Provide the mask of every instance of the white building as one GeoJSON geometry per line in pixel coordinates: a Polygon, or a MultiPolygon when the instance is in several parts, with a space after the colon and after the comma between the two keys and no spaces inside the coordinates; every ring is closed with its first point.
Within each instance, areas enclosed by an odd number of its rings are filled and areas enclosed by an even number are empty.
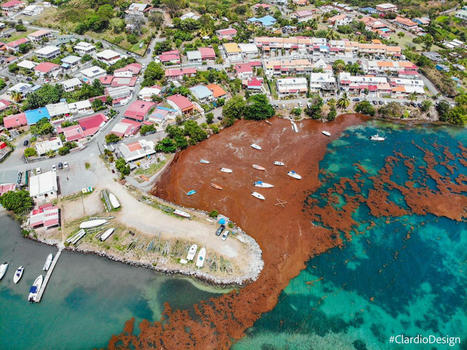
{"type": "Polygon", "coordinates": [[[127,86],[121,86],[119,87],[111,87],[107,88],[107,95],[111,97],[113,99],[111,100],[119,99],[123,99],[132,95],[132,90],[127,86]]]}
{"type": "Polygon", "coordinates": [[[310,90],[313,91],[325,90],[326,91],[335,91],[337,87],[336,80],[336,79],[332,73],[326,72],[328,73],[311,73],[310,76],[310,90]]]}
{"type": "Polygon", "coordinates": [[[66,92],[70,92],[75,90],[81,87],[82,86],[82,82],[77,78],[71,78],[73,79],[66,80],[61,83],[65,91],[66,92]]]}
{"type": "Polygon", "coordinates": [[[201,53],[197,50],[195,51],[188,51],[186,55],[189,63],[198,63],[198,64],[202,63],[202,58],[201,53]]]}
{"type": "Polygon", "coordinates": [[[41,48],[35,51],[35,54],[40,58],[46,59],[50,59],[55,57],[59,55],[60,53],[61,52],[59,47],[50,45],[41,48]]]}
{"type": "Polygon", "coordinates": [[[80,42],[73,47],[74,51],[80,55],[90,54],[94,52],[96,48],[95,46],[89,43],[85,42],[80,42]]]}
{"type": "Polygon", "coordinates": [[[256,45],[252,43],[242,43],[238,44],[239,49],[240,47],[241,52],[244,57],[249,58],[257,57],[259,53],[258,49],[256,45]]]}
{"type": "Polygon", "coordinates": [[[159,96],[161,91],[161,88],[157,86],[153,86],[151,87],[145,87],[140,90],[138,94],[138,98],[142,100],[148,101],[152,101],[152,96],[157,95],[155,96],[159,96]]]}
{"type": "Polygon", "coordinates": [[[105,50],[100,52],[96,54],[97,59],[107,64],[111,65],[115,63],[122,58],[123,58],[118,52],[108,49],[105,50]]]}
{"type": "Polygon", "coordinates": [[[30,70],[35,69],[33,68],[37,65],[36,63],[29,60],[24,60],[20,62],[16,65],[20,68],[27,69],[25,70],[30,70]]]}
{"type": "Polygon", "coordinates": [[[47,202],[57,198],[58,188],[57,180],[57,176],[55,171],[50,171],[37,175],[31,176],[29,182],[29,189],[30,195],[36,202],[41,203],[47,202]]]}
{"type": "Polygon", "coordinates": [[[56,117],[62,116],[70,114],[68,103],[64,102],[57,102],[59,103],[45,105],[48,111],[51,118],[56,117]]]}
{"type": "Polygon", "coordinates": [[[287,78],[277,79],[276,86],[277,84],[277,92],[280,98],[290,95],[298,95],[307,93],[308,87],[307,79],[302,77],[300,78],[291,77],[287,78]]]}
{"type": "Polygon", "coordinates": [[[153,154],[155,153],[155,145],[153,141],[142,139],[135,142],[127,144],[122,144],[118,147],[119,151],[126,162],[129,162],[137,160],[153,154]]]}
{"type": "Polygon", "coordinates": [[[92,67],[85,69],[84,69],[80,71],[82,75],[85,79],[91,80],[91,81],[100,77],[106,75],[106,71],[100,67],[98,66],[92,66],[92,67]]]}
{"type": "Polygon", "coordinates": [[[84,114],[89,114],[93,113],[93,110],[91,104],[89,100],[82,100],[84,101],[80,101],[73,103],[69,103],[68,106],[71,113],[84,114]]]}
{"type": "Polygon", "coordinates": [[[38,5],[30,5],[26,7],[25,8],[22,12],[23,15],[28,16],[36,16],[42,13],[43,9],[43,7],[38,5]]]}
{"type": "Polygon", "coordinates": [[[39,156],[45,155],[48,152],[52,151],[56,151],[64,145],[59,137],[55,137],[48,140],[43,141],[35,143],[35,148],[39,156]]]}

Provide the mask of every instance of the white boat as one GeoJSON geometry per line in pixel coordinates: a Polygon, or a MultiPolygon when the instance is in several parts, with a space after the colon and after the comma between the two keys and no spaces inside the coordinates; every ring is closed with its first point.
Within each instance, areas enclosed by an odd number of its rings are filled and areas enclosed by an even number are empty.
{"type": "Polygon", "coordinates": [[[110,234],[111,236],[115,230],[114,228],[110,228],[108,229],[100,236],[100,240],[103,241],[105,241],[109,236],[110,238],[110,234]]]}
{"type": "Polygon", "coordinates": [[[378,134],[374,135],[373,134],[370,138],[371,141],[385,141],[385,137],[383,137],[378,134]]]}
{"type": "Polygon", "coordinates": [[[260,181],[256,181],[255,183],[254,181],[254,185],[255,187],[266,188],[270,188],[274,187],[274,185],[260,181]]]}
{"type": "Polygon", "coordinates": [[[286,174],[289,176],[299,180],[302,179],[301,175],[300,175],[294,171],[292,171],[294,170],[290,171],[286,174]]]}
{"type": "Polygon", "coordinates": [[[331,133],[328,131],[322,131],[322,134],[329,137],[331,136],[331,133]]]}
{"type": "Polygon", "coordinates": [[[16,285],[22,277],[24,272],[24,268],[25,267],[22,266],[18,267],[14,274],[13,281],[16,285]]]}
{"type": "Polygon", "coordinates": [[[44,271],[48,271],[48,269],[49,269],[53,259],[53,255],[51,252],[47,257],[45,262],[43,268],[44,271]]]}
{"type": "Polygon", "coordinates": [[[219,185],[215,183],[211,183],[210,185],[212,185],[210,186],[218,190],[222,190],[224,188],[219,185]]]}
{"type": "Polygon", "coordinates": [[[86,233],[87,232],[83,229],[80,229],[77,233],[66,240],[66,243],[75,244],[82,238],[83,238],[86,233]]]}
{"type": "Polygon", "coordinates": [[[81,229],[85,229],[97,227],[102,225],[106,223],[108,221],[104,219],[94,219],[96,220],[92,220],[86,221],[81,223],[80,226],[81,229]]]}
{"type": "Polygon", "coordinates": [[[220,171],[226,173],[232,173],[232,169],[226,168],[221,168],[220,171]]]}
{"type": "Polygon", "coordinates": [[[285,166],[285,163],[281,161],[274,161],[273,164],[277,166],[285,166]]]}
{"type": "Polygon", "coordinates": [[[262,150],[262,147],[254,143],[250,145],[251,147],[257,150],[262,150]]]}
{"type": "Polygon", "coordinates": [[[191,218],[191,215],[189,213],[176,209],[173,213],[176,215],[186,218],[191,218]]]}
{"type": "Polygon", "coordinates": [[[252,165],[253,168],[261,171],[265,171],[266,169],[262,166],[255,164],[252,165]]]}
{"type": "Polygon", "coordinates": [[[33,302],[35,302],[38,294],[42,285],[43,280],[43,276],[41,275],[39,275],[35,280],[33,284],[30,289],[28,297],[28,301],[33,302]]]}
{"type": "Polygon", "coordinates": [[[111,206],[115,209],[119,208],[120,207],[120,203],[116,196],[113,193],[109,193],[109,198],[111,206]]]}
{"type": "Polygon", "coordinates": [[[192,261],[194,258],[196,254],[197,250],[197,248],[198,248],[196,244],[193,244],[190,248],[188,253],[187,255],[187,259],[188,261],[192,261]]]}
{"type": "Polygon", "coordinates": [[[252,192],[251,195],[258,199],[263,200],[265,200],[265,197],[261,194],[257,192],[252,192]]]}
{"type": "Polygon", "coordinates": [[[210,164],[210,161],[204,159],[200,159],[200,161],[199,162],[203,164],[210,164]]]}
{"type": "Polygon", "coordinates": [[[196,263],[196,267],[200,268],[203,267],[205,259],[206,254],[206,250],[203,246],[203,248],[201,248],[198,254],[198,255],[196,263]]]}
{"type": "Polygon", "coordinates": [[[0,265],[0,281],[3,278],[8,268],[8,263],[6,262],[0,265]]]}

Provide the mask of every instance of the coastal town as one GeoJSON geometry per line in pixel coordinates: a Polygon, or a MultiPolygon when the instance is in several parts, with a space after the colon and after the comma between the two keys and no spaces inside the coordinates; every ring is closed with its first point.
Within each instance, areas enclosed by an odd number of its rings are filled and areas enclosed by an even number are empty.
{"type": "MultiPolygon", "coordinates": [[[[240,287],[258,279],[264,267],[262,249],[253,236],[217,207],[200,210],[195,206],[182,206],[160,198],[158,182],[183,151],[221,134],[242,118],[270,126],[273,117],[285,120],[295,135],[301,133],[301,122],[310,119],[323,123],[318,136],[328,141],[335,137],[326,124],[354,113],[388,121],[464,126],[467,121],[466,76],[467,5],[461,2],[404,7],[397,3],[346,2],[295,0],[228,1],[224,4],[167,0],[133,2],[111,1],[102,5],[78,1],[35,1],[11,0],[1,3],[0,32],[0,205],[19,221],[24,237],[51,245],[51,254],[44,257],[44,271],[25,292],[29,301],[39,303],[63,249],[100,255],[109,259],[163,272],[190,276],[215,285],[240,287]]],[[[251,164],[251,171],[261,175],[267,170],[258,155],[273,152],[253,137],[237,145],[227,144],[235,155],[242,154],[251,164]]],[[[220,161],[214,162],[216,150],[212,148],[196,160],[196,172],[203,174],[210,165],[222,176],[235,176],[236,171],[220,161]]],[[[304,174],[288,168],[285,159],[268,159],[270,168],[283,169],[288,181],[301,180],[304,174]]],[[[265,203],[267,188],[274,187],[257,176],[250,191],[257,203],[265,203]]],[[[0,277],[21,279],[25,268],[5,264],[0,266],[0,277]]],[[[182,198],[196,198],[199,182],[178,184],[182,198]]],[[[222,180],[207,179],[210,191],[221,193],[226,185],[222,180]]],[[[283,208],[288,202],[276,198],[273,207],[283,208]]],[[[386,138],[375,133],[369,141],[384,142],[386,138]]]]}

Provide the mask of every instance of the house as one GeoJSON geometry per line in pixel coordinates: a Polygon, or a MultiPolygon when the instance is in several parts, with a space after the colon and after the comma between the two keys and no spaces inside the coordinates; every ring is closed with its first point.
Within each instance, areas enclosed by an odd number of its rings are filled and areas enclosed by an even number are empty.
{"type": "Polygon", "coordinates": [[[307,74],[311,73],[312,69],[312,62],[308,59],[272,59],[268,60],[264,60],[263,65],[264,71],[268,77],[275,75],[292,75],[307,74]]]}
{"type": "Polygon", "coordinates": [[[377,14],[378,12],[375,8],[371,7],[363,7],[365,8],[360,8],[359,11],[363,13],[370,14],[368,15],[377,14]]]}
{"type": "Polygon", "coordinates": [[[85,137],[89,137],[92,136],[98,132],[102,126],[106,123],[108,119],[104,114],[100,113],[94,115],[78,119],[78,124],[81,128],[83,131],[85,137]]]}
{"type": "Polygon", "coordinates": [[[36,16],[41,14],[43,10],[43,7],[39,5],[27,5],[22,12],[23,15],[28,16],[36,16]]]}
{"type": "Polygon", "coordinates": [[[29,188],[30,196],[38,203],[42,203],[50,201],[57,198],[58,191],[57,176],[55,171],[50,171],[40,174],[36,175],[32,175],[29,180],[29,188]]]}
{"type": "Polygon", "coordinates": [[[96,49],[97,48],[93,45],[89,43],[85,42],[80,42],[74,46],[73,49],[76,53],[82,56],[84,55],[93,53],[96,49]]]}
{"type": "Polygon", "coordinates": [[[196,68],[171,68],[165,70],[165,77],[170,80],[179,79],[183,79],[184,76],[188,76],[188,77],[192,76],[196,74],[197,70],[196,68]]]}
{"type": "Polygon", "coordinates": [[[11,0],[1,4],[1,9],[6,12],[15,12],[19,11],[25,7],[25,3],[23,1],[17,0],[11,0]]]}
{"type": "Polygon", "coordinates": [[[222,87],[218,85],[213,83],[206,86],[212,93],[212,97],[215,99],[222,98],[226,97],[227,93],[222,87]]]}
{"type": "Polygon", "coordinates": [[[214,49],[210,47],[202,47],[198,49],[198,50],[201,55],[202,62],[203,61],[210,60],[214,60],[216,59],[216,55],[214,49]]]}
{"type": "Polygon", "coordinates": [[[253,6],[253,9],[258,10],[260,8],[261,8],[268,11],[271,7],[271,5],[262,3],[258,3],[253,6]]]}
{"type": "Polygon", "coordinates": [[[55,76],[59,73],[60,69],[60,65],[49,62],[42,62],[37,65],[34,68],[36,75],[42,76],[42,77],[54,75],[55,76]]]}
{"type": "Polygon", "coordinates": [[[34,67],[38,64],[34,62],[29,60],[23,60],[17,64],[18,67],[26,70],[30,70],[34,69],[34,67]]]}
{"type": "Polygon", "coordinates": [[[394,23],[400,27],[401,27],[407,30],[414,30],[418,28],[417,23],[416,23],[409,19],[404,17],[398,16],[394,19],[394,23]]]}
{"type": "Polygon", "coordinates": [[[115,63],[122,58],[123,58],[118,52],[108,49],[106,49],[96,54],[96,58],[105,63],[109,65],[111,65],[115,63]]]}
{"type": "Polygon", "coordinates": [[[136,15],[142,15],[147,12],[152,8],[150,5],[142,3],[132,3],[128,8],[126,11],[126,13],[136,15]]]}
{"type": "Polygon", "coordinates": [[[250,18],[247,20],[248,22],[258,24],[263,26],[264,27],[270,27],[274,25],[277,21],[273,16],[267,15],[266,16],[259,18],[254,17],[250,18]]]}
{"type": "Polygon", "coordinates": [[[332,65],[327,63],[322,59],[320,59],[317,61],[312,63],[312,70],[315,71],[320,71],[332,73],[333,72],[332,65]]]}
{"type": "Polygon", "coordinates": [[[167,100],[168,103],[181,114],[187,114],[192,112],[194,108],[194,106],[190,100],[189,100],[185,97],[183,95],[177,94],[178,95],[173,95],[168,97],[167,100]]]}
{"type": "Polygon", "coordinates": [[[50,204],[46,204],[39,206],[32,210],[29,216],[29,227],[34,228],[40,227],[42,226],[47,229],[53,227],[59,226],[60,224],[59,208],[49,203],[50,204]]]}
{"type": "Polygon", "coordinates": [[[51,118],[57,117],[61,117],[70,115],[70,111],[67,103],[65,102],[60,102],[53,104],[49,104],[45,106],[51,118]]]}
{"type": "Polygon", "coordinates": [[[18,114],[6,116],[3,119],[3,123],[5,128],[7,129],[16,128],[27,125],[27,121],[25,113],[20,113],[18,114]]]}
{"type": "Polygon", "coordinates": [[[327,91],[336,91],[337,87],[336,79],[332,73],[326,72],[328,73],[311,73],[310,76],[310,90],[313,91],[318,91],[322,90],[327,91]]]}
{"type": "Polygon", "coordinates": [[[115,101],[118,100],[120,105],[125,104],[127,103],[129,98],[132,94],[132,90],[127,86],[119,86],[117,87],[108,87],[106,90],[106,95],[111,98],[114,102],[114,106],[115,105],[115,101]]]}
{"type": "Polygon", "coordinates": [[[465,8],[457,11],[456,10],[455,17],[456,17],[464,21],[467,21],[467,11],[465,8]]]}
{"type": "Polygon", "coordinates": [[[159,96],[161,92],[162,88],[158,86],[154,85],[156,86],[148,87],[144,87],[140,90],[138,94],[138,98],[141,100],[148,101],[152,101],[152,96],[159,96]]]}
{"type": "Polygon", "coordinates": [[[393,90],[393,94],[398,95],[421,94],[425,94],[424,85],[425,87],[423,80],[419,79],[412,79],[402,78],[397,77],[397,78],[390,78],[390,84],[393,90]]]}
{"type": "Polygon", "coordinates": [[[36,142],[35,147],[36,150],[38,155],[41,156],[46,154],[49,152],[54,152],[58,151],[59,148],[63,147],[63,143],[59,137],[53,137],[48,140],[36,142]]]}
{"type": "Polygon", "coordinates": [[[264,93],[263,82],[264,81],[260,78],[252,77],[254,78],[244,80],[242,81],[242,85],[247,89],[250,94],[253,94],[264,93]]]}
{"type": "Polygon", "coordinates": [[[237,34],[237,30],[233,28],[229,28],[225,29],[221,29],[216,31],[216,34],[221,41],[223,39],[231,41],[236,35],[237,34]]]}
{"type": "Polygon", "coordinates": [[[223,46],[223,48],[227,57],[228,58],[233,61],[241,60],[242,56],[241,55],[241,51],[238,44],[236,43],[224,43],[223,46]]]}
{"type": "Polygon", "coordinates": [[[172,51],[168,51],[161,53],[158,57],[160,62],[164,64],[180,64],[181,60],[180,58],[180,54],[179,50],[170,50],[172,51]]]}
{"type": "Polygon", "coordinates": [[[147,101],[137,100],[136,100],[128,107],[124,114],[125,117],[138,121],[143,121],[148,114],[150,110],[154,107],[155,103],[147,101]]]}
{"type": "Polygon", "coordinates": [[[15,52],[18,52],[20,46],[29,42],[29,39],[27,38],[22,38],[6,43],[8,50],[11,50],[15,52]]]}
{"type": "Polygon", "coordinates": [[[56,46],[49,45],[44,47],[43,47],[35,51],[36,56],[43,59],[51,59],[56,57],[61,54],[60,48],[56,46]]]}
{"type": "Polygon", "coordinates": [[[110,132],[110,133],[114,134],[119,137],[127,137],[133,135],[135,135],[139,130],[142,124],[138,122],[133,120],[127,119],[125,118],[119,122],[114,126],[110,132]]]}
{"type": "Polygon", "coordinates": [[[67,127],[58,129],[57,132],[59,133],[63,133],[66,142],[71,142],[78,141],[85,138],[86,137],[83,130],[80,125],[72,125],[67,127]]]}
{"type": "Polygon", "coordinates": [[[285,78],[277,79],[276,83],[278,96],[281,98],[290,95],[295,95],[306,94],[308,90],[308,83],[306,78],[301,78],[291,77],[289,78],[285,78]]]}
{"type": "Polygon", "coordinates": [[[243,63],[235,65],[235,69],[236,75],[238,78],[243,80],[244,79],[252,78],[253,76],[253,66],[249,63],[243,63]]]}
{"type": "Polygon", "coordinates": [[[77,101],[79,102],[70,103],[68,104],[70,111],[70,112],[80,114],[88,114],[93,113],[93,108],[92,110],[91,102],[88,100],[77,101]]]}
{"type": "Polygon", "coordinates": [[[206,103],[212,100],[213,96],[213,95],[212,91],[205,86],[203,85],[196,85],[196,86],[189,88],[189,89],[195,98],[202,103],[206,103]]]}
{"type": "Polygon", "coordinates": [[[361,60],[361,66],[362,70],[367,74],[398,74],[404,72],[412,71],[416,72],[418,68],[416,65],[409,61],[403,60],[398,61],[388,60],[361,60]]]}
{"type": "Polygon", "coordinates": [[[43,29],[39,30],[38,30],[32,33],[27,36],[29,40],[30,40],[33,42],[39,42],[45,39],[49,39],[53,37],[54,34],[55,33],[50,30],[43,29]]]}
{"type": "Polygon", "coordinates": [[[376,10],[383,14],[390,13],[394,13],[398,11],[397,6],[393,4],[389,3],[385,3],[377,5],[376,6],[376,10]]]}
{"type": "Polygon", "coordinates": [[[81,59],[80,57],[73,55],[69,55],[61,59],[62,65],[62,67],[66,69],[71,68],[78,66],[79,63],[81,59]]]}
{"type": "Polygon", "coordinates": [[[8,108],[11,104],[11,102],[7,100],[3,99],[0,99],[0,112],[3,111],[8,108]]]}
{"type": "Polygon", "coordinates": [[[83,77],[84,82],[88,81],[92,81],[99,78],[100,77],[106,75],[106,71],[100,67],[98,66],[92,66],[92,67],[81,70],[80,72],[83,77]]]}
{"type": "Polygon", "coordinates": [[[418,18],[413,18],[413,21],[416,23],[420,25],[424,25],[425,26],[429,25],[431,21],[430,18],[426,17],[416,17],[418,18]]]}
{"type": "Polygon", "coordinates": [[[32,89],[32,85],[27,83],[18,83],[8,89],[8,93],[11,97],[14,93],[20,93],[23,97],[27,95],[32,89]]]}
{"type": "Polygon", "coordinates": [[[341,72],[338,77],[340,89],[342,90],[360,93],[365,90],[369,90],[368,91],[373,94],[384,93],[391,93],[391,88],[386,77],[370,75],[358,76],[354,76],[347,72],[341,72]]]}
{"type": "Polygon", "coordinates": [[[154,142],[143,139],[130,143],[126,144],[123,143],[118,146],[118,150],[127,163],[149,156],[155,153],[155,146],[154,142]]]}
{"type": "Polygon", "coordinates": [[[306,22],[312,19],[316,11],[310,10],[300,10],[291,14],[291,18],[293,18],[297,19],[298,23],[305,22],[306,22]]]}
{"type": "Polygon", "coordinates": [[[199,64],[202,62],[202,58],[201,53],[197,50],[195,51],[189,51],[186,53],[187,57],[189,63],[195,64],[199,64]]]}
{"type": "Polygon", "coordinates": [[[258,56],[259,52],[257,46],[253,43],[239,43],[238,46],[244,58],[253,58],[258,56]]]}
{"type": "Polygon", "coordinates": [[[73,79],[66,80],[61,83],[61,84],[63,87],[65,92],[71,92],[82,87],[82,82],[77,78],[71,78],[73,79]]]}
{"type": "Polygon", "coordinates": [[[177,110],[170,108],[169,108],[162,106],[157,106],[155,110],[149,115],[148,120],[149,121],[157,124],[158,131],[159,130],[164,130],[166,125],[169,120],[175,120],[176,116],[177,110]]]}
{"type": "Polygon", "coordinates": [[[185,14],[180,17],[180,18],[182,21],[188,19],[198,20],[200,17],[201,16],[194,14],[196,13],[190,12],[189,12],[185,14]]]}
{"type": "Polygon", "coordinates": [[[126,65],[127,66],[115,70],[114,72],[114,76],[117,77],[130,77],[138,75],[141,71],[142,69],[142,65],[138,63],[133,63],[126,65]]]}
{"type": "Polygon", "coordinates": [[[348,24],[352,21],[352,18],[346,14],[339,14],[328,19],[328,23],[335,26],[347,25],[348,24]]]}
{"type": "Polygon", "coordinates": [[[10,183],[8,184],[0,184],[0,196],[1,196],[6,193],[11,191],[15,191],[16,187],[16,183],[10,183]]]}
{"type": "Polygon", "coordinates": [[[37,123],[40,119],[46,118],[50,120],[50,116],[48,112],[47,108],[43,107],[32,110],[29,110],[25,111],[28,126],[29,125],[33,125],[37,123]]]}

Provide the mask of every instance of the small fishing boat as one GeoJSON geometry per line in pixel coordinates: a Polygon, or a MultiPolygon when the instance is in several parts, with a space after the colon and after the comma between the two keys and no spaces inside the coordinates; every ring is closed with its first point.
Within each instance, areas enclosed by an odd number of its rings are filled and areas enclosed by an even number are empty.
{"type": "Polygon", "coordinates": [[[255,187],[266,188],[270,188],[274,187],[274,185],[260,181],[256,181],[255,183],[254,181],[254,185],[255,187]]]}
{"type": "Polygon", "coordinates": [[[43,266],[43,270],[45,271],[49,271],[47,270],[49,269],[53,259],[53,255],[51,252],[47,257],[45,262],[43,266]]]}
{"type": "Polygon", "coordinates": [[[220,171],[226,173],[232,173],[232,169],[226,168],[221,168],[220,171]]]}
{"type": "Polygon", "coordinates": [[[112,235],[115,230],[114,228],[110,228],[108,229],[100,236],[100,240],[103,241],[104,241],[109,237],[112,235]]]}
{"type": "Polygon", "coordinates": [[[329,137],[331,136],[331,133],[328,131],[322,131],[322,134],[329,137]]]}
{"type": "Polygon", "coordinates": [[[251,147],[257,150],[262,150],[262,147],[254,143],[250,145],[251,147]]]}
{"type": "Polygon", "coordinates": [[[206,254],[206,250],[203,246],[203,248],[201,248],[198,254],[198,255],[196,263],[196,267],[200,268],[203,267],[205,259],[206,254]]]}
{"type": "Polygon", "coordinates": [[[373,134],[370,138],[371,141],[385,141],[385,137],[383,137],[378,134],[374,135],[373,134]]]}
{"type": "Polygon", "coordinates": [[[286,174],[289,176],[299,180],[302,178],[301,175],[300,175],[294,171],[292,171],[294,170],[290,171],[286,174]]]}
{"type": "Polygon", "coordinates": [[[210,186],[218,190],[222,190],[224,188],[219,185],[214,183],[209,184],[212,185],[210,186]]]}
{"type": "Polygon", "coordinates": [[[203,164],[210,164],[210,161],[209,161],[205,159],[200,159],[200,161],[199,162],[203,164]]]}
{"type": "Polygon", "coordinates": [[[265,197],[261,194],[257,192],[252,192],[251,195],[258,199],[263,200],[265,200],[265,197]]]}
{"type": "Polygon", "coordinates": [[[186,218],[191,218],[191,215],[188,213],[181,210],[176,209],[173,213],[176,215],[186,218]]]}
{"type": "Polygon", "coordinates": [[[24,268],[25,267],[22,266],[18,267],[14,274],[13,281],[16,285],[22,277],[24,272],[24,268]]]}
{"type": "Polygon", "coordinates": [[[75,244],[82,238],[85,236],[86,232],[84,229],[80,229],[77,233],[66,240],[66,243],[75,244]]]}
{"type": "Polygon", "coordinates": [[[196,190],[191,190],[186,193],[187,196],[191,196],[195,194],[196,194],[196,190]]]}
{"type": "Polygon", "coordinates": [[[193,244],[189,249],[189,251],[187,255],[187,259],[188,261],[192,261],[194,258],[196,254],[197,250],[197,248],[198,248],[196,244],[193,244]]]}
{"type": "Polygon", "coordinates": [[[96,220],[91,220],[83,222],[80,224],[80,228],[83,229],[87,229],[97,227],[102,225],[106,223],[108,221],[104,219],[94,219],[96,220]]]}
{"type": "Polygon", "coordinates": [[[277,166],[285,166],[285,163],[281,161],[274,161],[273,164],[277,166]]]}
{"type": "Polygon", "coordinates": [[[117,198],[113,193],[109,193],[109,198],[111,206],[115,209],[119,208],[120,207],[120,203],[117,198]]]}
{"type": "Polygon", "coordinates": [[[4,263],[0,265],[0,281],[3,278],[8,268],[8,264],[9,263],[5,262],[4,263]]]}
{"type": "Polygon", "coordinates": [[[35,280],[29,291],[28,300],[30,302],[36,302],[36,298],[39,292],[42,285],[43,280],[43,276],[41,275],[39,275],[35,280]]]}
{"type": "Polygon", "coordinates": [[[253,168],[261,171],[265,171],[266,169],[262,166],[255,164],[252,165],[253,168]]]}

